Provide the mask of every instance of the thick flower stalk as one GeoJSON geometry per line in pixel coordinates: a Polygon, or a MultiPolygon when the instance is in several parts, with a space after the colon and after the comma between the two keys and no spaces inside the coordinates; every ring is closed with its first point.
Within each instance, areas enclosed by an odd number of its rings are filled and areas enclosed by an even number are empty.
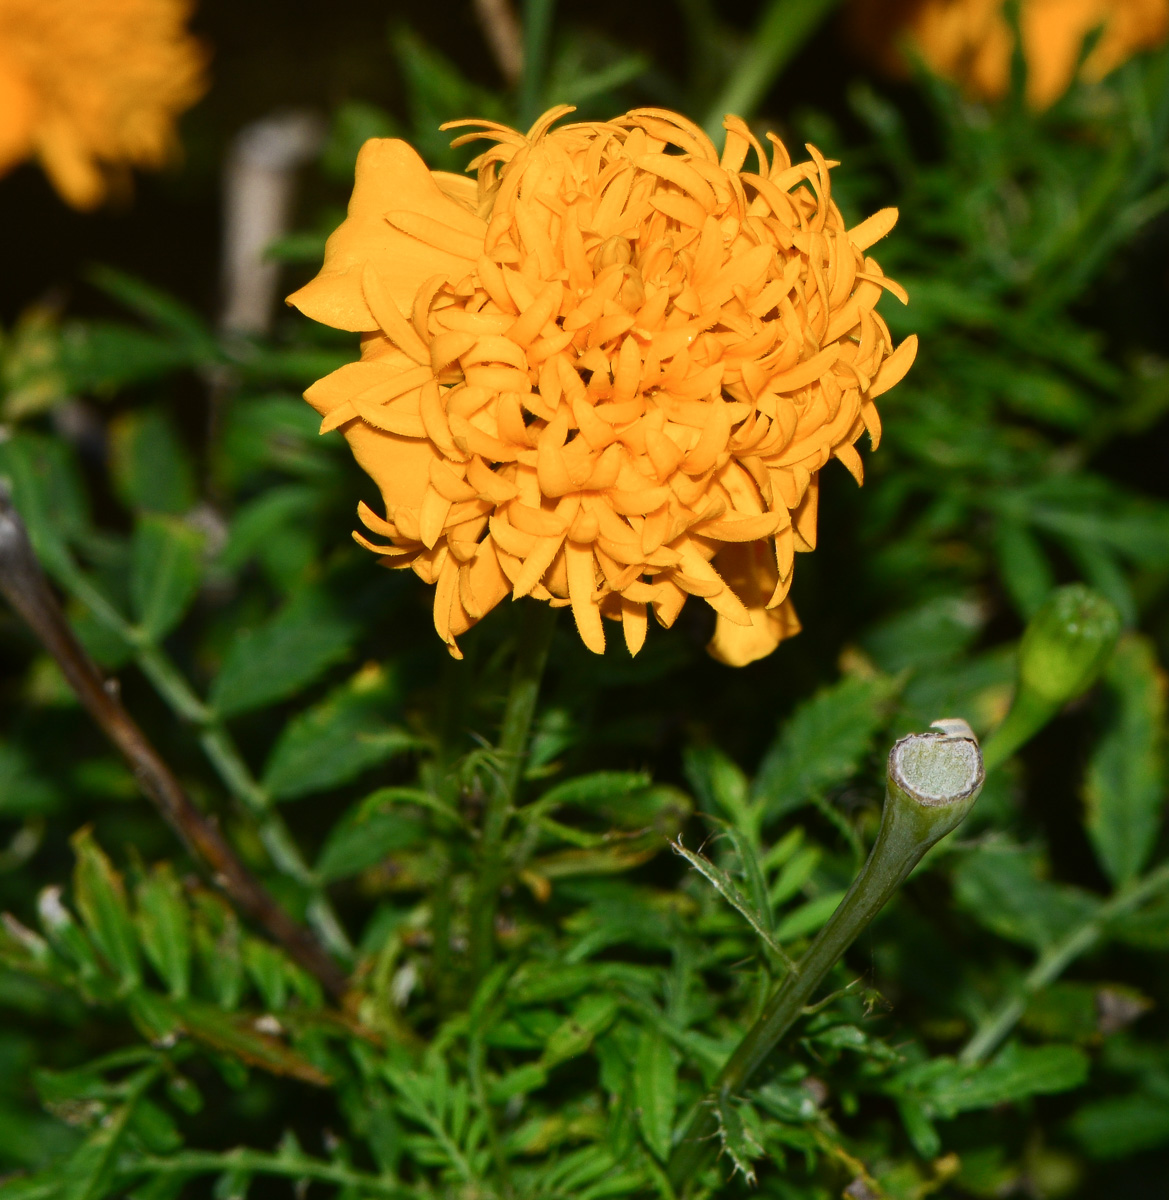
{"type": "Polygon", "coordinates": [[[865,252],[894,226],[896,210],[884,209],[849,231],[830,195],[829,162],[809,146],[810,160],[793,166],[781,141],[769,134],[770,156],[741,120],[728,116],[722,157],[699,128],[673,113],[642,108],[612,121],[551,127],[571,108],[547,112],[526,136],[488,121],[455,122],[493,144],[471,164],[475,180],[431,171],[402,140],[370,140],[360,152],[348,218],[330,238],[321,274],[289,299],[307,316],[361,334],[361,358],[311,386],[305,397],[323,415],[322,432],[339,428],[382,493],[385,518],[361,505],[362,544],[435,586],[434,625],[456,655],[456,638],[509,594],[571,607],[585,645],[604,651],[603,617],[621,621],[630,653],[642,648],[649,611],[668,628],[690,595],[702,597],[718,614],[711,653],[734,666],[760,658],[800,627],[788,598],[795,552],[815,547],[819,469],[835,456],[861,481],[863,465],[854,444],[867,428],[875,446],[881,431],[874,399],[903,378],[916,352],[913,337],[896,348],[875,306],[884,288],[906,298],[865,252]]]}
{"type": "Polygon", "coordinates": [[[184,27],[191,7],[189,0],[0,0],[0,175],[27,158],[37,158],[62,197],[75,208],[88,209],[100,204],[112,184],[124,183],[128,166],[161,167],[174,148],[174,119],[203,95],[206,53],[184,27]]]}
{"type": "MultiPolygon", "coordinates": [[[[1084,81],[1097,82],[1138,52],[1161,44],[1169,34],[1169,0],[1020,0],[1019,24],[1027,70],[1026,94],[1029,104],[1036,109],[1046,109],[1064,94],[1078,74],[1084,81]],[[1081,63],[1085,40],[1096,32],[1098,36],[1081,63]]],[[[1008,17],[1006,0],[922,0],[891,6],[888,0],[858,0],[861,40],[883,53],[889,63],[897,65],[896,41],[907,36],[911,46],[934,70],[961,83],[970,93],[989,99],[1001,98],[1009,89],[1014,36],[1008,17]]]]}

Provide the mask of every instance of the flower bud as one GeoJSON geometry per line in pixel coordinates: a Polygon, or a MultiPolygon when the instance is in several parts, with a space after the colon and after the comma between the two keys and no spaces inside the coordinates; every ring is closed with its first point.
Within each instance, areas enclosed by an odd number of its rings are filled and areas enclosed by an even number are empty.
{"type": "Polygon", "coordinates": [[[1105,598],[1081,584],[1073,584],[1056,590],[1033,617],[1022,639],[1019,657],[1019,687],[1031,691],[1053,706],[1060,706],[1085,692],[1095,681],[1111,655],[1120,631],[1120,618],[1117,609],[1105,598]]]}

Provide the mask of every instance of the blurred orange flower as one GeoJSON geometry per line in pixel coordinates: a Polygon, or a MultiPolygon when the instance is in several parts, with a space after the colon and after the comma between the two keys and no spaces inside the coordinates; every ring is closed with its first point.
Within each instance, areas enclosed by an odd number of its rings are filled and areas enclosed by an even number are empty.
{"type": "Polygon", "coordinates": [[[834,455],[860,480],[863,468],[854,444],[867,427],[875,445],[881,430],[874,399],[902,378],[916,354],[913,337],[896,348],[874,307],[884,287],[906,298],[864,251],[893,227],[897,212],[886,208],[849,231],[830,195],[829,163],[811,146],[811,160],[794,166],[774,135],[770,157],[740,119],[729,116],[722,159],[701,129],[669,111],[642,109],[610,121],[550,127],[572,109],[546,113],[527,135],[486,121],[456,122],[492,144],[471,166],[478,180],[431,171],[402,140],[370,140],[361,150],[347,219],[328,241],[323,270],[289,301],[318,322],[362,333],[362,357],[311,386],[305,397],[323,415],[322,432],[339,428],[383,495],[385,519],[362,504],[360,518],[384,543],[356,540],[435,585],[434,625],[456,655],[455,638],[510,594],[571,606],[584,644],[599,654],[605,645],[602,617],[620,620],[632,654],[645,640],[648,608],[668,628],[690,595],[701,596],[718,613],[711,653],[736,666],[761,658],[800,627],[788,599],[795,550],[812,550],[816,540],[817,472],[834,455]],[[742,169],[753,152],[759,171],[742,169]]]}
{"type": "MultiPolygon", "coordinates": [[[[1169,33],[1169,0],[1021,0],[1020,25],[1027,68],[1027,100],[1035,109],[1047,108],[1064,94],[1077,74],[1088,82],[1097,82],[1136,53],[1161,44],[1169,33]],[[1097,31],[1099,35],[1080,68],[1080,59],[1087,36],[1097,31]]],[[[914,47],[936,72],[956,80],[973,93],[992,100],[1008,92],[1014,37],[1005,12],[1005,0],[917,0],[890,4],[888,0],[859,0],[856,19],[860,39],[890,61],[895,61],[894,39],[907,33],[914,47]]]]}
{"type": "Polygon", "coordinates": [[[96,207],[129,165],[159,167],[172,149],[174,117],[197,100],[204,91],[205,52],[184,28],[191,6],[188,0],[0,0],[0,175],[28,157],[37,157],[61,196],[77,209],[96,207]]]}

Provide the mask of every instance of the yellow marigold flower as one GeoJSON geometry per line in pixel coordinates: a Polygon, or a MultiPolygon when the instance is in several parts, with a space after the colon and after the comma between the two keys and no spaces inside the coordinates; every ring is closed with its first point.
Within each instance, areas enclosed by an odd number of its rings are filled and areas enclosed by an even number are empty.
{"type": "MultiPolygon", "coordinates": [[[[1169,0],[1021,0],[1020,26],[1027,69],[1027,99],[1033,108],[1046,109],[1065,93],[1075,77],[1086,37],[1099,30],[1099,36],[1078,73],[1087,82],[1097,82],[1139,51],[1160,45],[1169,33],[1169,0]]],[[[896,56],[890,54],[893,38],[906,32],[915,48],[934,70],[961,83],[971,93],[993,100],[1008,91],[1014,38],[1005,10],[1005,0],[923,0],[890,8],[888,0],[860,0],[858,17],[862,39],[894,63],[896,56]]]]}
{"type": "Polygon", "coordinates": [[[648,610],[670,627],[689,595],[702,596],[718,615],[711,653],[736,666],[764,656],[800,627],[788,599],[795,552],[816,544],[817,472],[834,455],[860,480],[861,460],[853,445],[865,429],[880,438],[875,398],[902,378],[916,354],[912,337],[896,348],[874,307],[884,287],[906,298],[865,253],[897,220],[888,208],[848,231],[830,194],[829,163],[811,146],[811,160],[795,165],[773,135],[770,157],[741,120],[729,116],[723,157],[699,128],[671,112],[642,108],[610,121],[550,127],[571,108],[547,112],[527,135],[486,121],[457,122],[493,144],[470,165],[478,180],[431,171],[402,140],[369,140],[361,150],[347,219],[329,239],[322,273],[289,300],[309,317],[362,335],[362,357],[311,386],[305,397],[323,415],[322,432],[339,428],[383,494],[385,520],[362,504],[362,522],[389,543],[356,540],[435,585],[434,624],[448,645],[510,593],[571,607],[582,639],[595,653],[604,651],[603,616],[621,621],[630,652],[643,646],[648,610]],[[743,170],[752,151],[759,171],[743,170]]]}
{"type": "Polygon", "coordinates": [[[28,157],[37,157],[63,199],[75,207],[88,210],[102,201],[110,183],[130,165],[158,167],[172,150],[174,118],[203,95],[205,53],[183,27],[191,6],[188,0],[0,0],[0,175],[28,157]]]}

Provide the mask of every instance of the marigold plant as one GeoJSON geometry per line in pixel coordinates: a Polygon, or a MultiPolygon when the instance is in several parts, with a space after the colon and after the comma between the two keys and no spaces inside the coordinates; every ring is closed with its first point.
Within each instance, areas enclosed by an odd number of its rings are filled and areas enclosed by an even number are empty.
{"type": "Polygon", "coordinates": [[[204,91],[205,52],[184,28],[191,6],[188,0],[0,0],[0,174],[32,156],[38,159],[61,196],[77,209],[96,207],[128,166],[159,167],[173,148],[175,117],[198,99],[204,91]]]}
{"type": "MultiPolygon", "coordinates": [[[[1036,109],[1047,108],[1066,92],[1077,74],[1089,83],[1098,81],[1138,52],[1161,44],[1169,33],[1169,0],[1021,0],[1019,20],[1027,69],[1027,100],[1036,109]],[[1097,33],[1097,38],[1080,64],[1086,38],[1097,33]]],[[[862,0],[858,17],[862,39],[883,54],[890,66],[901,66],[893,42],[906,36],[914,49],[935,71],[954,79],[973,94],[989,99],[1001,98],[1008,90],[1014,39],[1004,0],[925,0],[891,7],[886,0],[862,0]]]]}
{"type": "Polygon", "coordinates": [[[668,628],[690,594],[705,598],[719,616],[710,651],[737,666],[764,656],[800,626],[788,598],[795,552],[815,547],[819,468],[835,456],[861,481],[862,464],[854,444],[867,427],[875,445],[881,429],[874,399],[904,376],[916,351],[913,337],[896,349],[875,305],[885,287],[906,298],[864,251],[893,227],[897,211],[886,208],[849,231],[830,194],[830,163],[809,146],[810,160],[795,165],[774,135],[770,157],[741,120],[729,116],[722,159],[700,128],[670,112],[642,108],[612,121],[553,126],[570,108],[551,109],[526,135],[488,121],[455,122],[493,145],[473,162],[477,180],[432,171],[401,140],[371,140],[361,150],[348,218],[329,240],[323,270],[289,301],[318,322],[362,333],[362,357],[313,385],[305,396],[323,416],[322,433],[339,427],[383,494],[385,519],[363,504],[360,518],[385,543],[357,540],[435,586],[434,625],[457,656],[456,638],[509,594],[571,605],[582,640],[596,653],[604,650],[603,616],[621,621],[632,654],[644,644],[648,608],[668,628]],[[743,169],[752,152],[759,171],[743,169]]]}

